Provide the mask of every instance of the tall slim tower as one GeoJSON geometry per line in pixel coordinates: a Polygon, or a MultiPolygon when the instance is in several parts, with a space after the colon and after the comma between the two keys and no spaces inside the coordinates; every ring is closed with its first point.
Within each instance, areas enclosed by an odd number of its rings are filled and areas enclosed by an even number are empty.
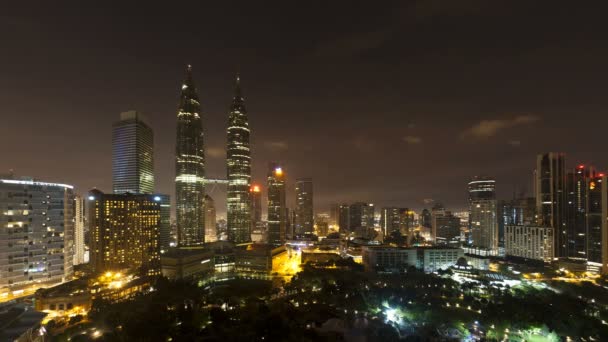
{"type": "Polygon", "coordinates": [[[252,185],[250,190],[251,210],[251,215],[252,219],[251,226],[251,230],[256,229],[258,225],[262,222],[262,210],[261,189],[259,185],[252,185]]]}
{"type": "Polygon", "coordinates": [[[78,195],[74,195],[74,207],[73,205],[74,212],[74,263],[72,264],[76,265],[83,264],[85,261],[84,255],[85,251],[84,235],[85,219],[86,214],[85,211],[85,203],[84,198],[78,195]]]}
{"type": "Polygon", "coordinates": [[[565,169],[565,157],[563,153],[551,153],[542,154],[537,156],[537,161],[535,185],[537,211],[539,222],[542,226],[554,228],[554,253],[555,257],[567,257],[567,231],[566,227],[567,201],[566,176],[565,169]]]}
{"type": "Polygon", "coordinates": [[[244,100],[241,94],[240,80],[237,75],[235,87],[235,92],[228,119],[227,138],[227,178],[228,182],[227,195],[227,218],[228,240],[237,243],[247,242],[251,240],[251,208],[250,201],[251,167],[249,138],[250,134],[246,109],[244,105],[244,100]]]}
{"type": "Polygon", "coordinates": [[[127,111],[120,114],[120,121],[114,123],[112,131],[112,161],[113,183],[113,192],[119,194],[128,192],[133,193],[154,193],[154,187],[153,132],[143,115],[136,111],[127,111]]]}
{"type": "Polygon", "coordinates": [[[205,165],[203,131],[199,98],[192,77],[190,64],[187,69],[186,79],[182,85],[177,116],[176,151],[176,176],[175,180],[176,190],[176,214],[178,234],[179,245],[196,245],[204,242],[204,214],[203,210],[205,165]]]}
{"type": "Polygon", "coordinates": [[[285,189],[285,175],[283,169],[275,163],[270,163],[268,173],[267,183],[268,195],[268,211],[267,215],[268,227],[268,243],[273,244],[281,244],[285,242],[287,225],[287,216],[285,189]]]}
{"type": "Polygon", "coordinates": [[[296,180],[295,188],[296,196],[295,223],[295,233],[298,234],[313,233],[314,220],[313,211],[313,184],[311,178],[301,178],[296,180]]]}
{"type": "Polygon", "coordinates": [[[495,191],[495,180],[483,177],[476,177],[468,183],[469,201],[469,229],[472,236],[472,240],[473,246],[490,250],[495,253],[498,249],[498,242],[499,238],[497,214],[497,203],[495,191]]]}
{"type": "MultiPolygon", "coordinates": [[[[582,259],[587,259],[588,255],[587,244],[589,230],[587,228],[588,218],[592,216],[589,210],[594,201],[589,196],[595,189],[589,189],[588,185],[595,182],[595,168],[584,165],[578,165],[573,172],[568,172],[566,185],[567,193],[567,233],[568,237],[567,242],[567,254],[569,258],[582,259]]],[[[596,213],[601,211],[596,208],[596,213]]],[[[599,194],[595,196],[601,197],[599,194]]]]}
{"type": "Polygon", "coordinates": [[[214,202],[213,198],[208,195],[205,195],[205,200],[204,204],[205,212],[205,242],[214,242],[218,240],[216,224],[216,211],[214,202]]]}

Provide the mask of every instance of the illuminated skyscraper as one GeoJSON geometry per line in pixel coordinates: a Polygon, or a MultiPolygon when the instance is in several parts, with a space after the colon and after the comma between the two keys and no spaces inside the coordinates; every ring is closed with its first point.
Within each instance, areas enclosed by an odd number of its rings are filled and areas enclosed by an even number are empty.
{"type": "Polygon", "coordinates": [[[216,223],[216,211],[214,201],[209,195],[205,195],[204,207],[205,211],[205,242],[214,242],[218,240],[217,230],[216,223]]]}
{"type": "Polygon", "coordinates": [[[15,291],[37,284],[44,284],[48,285],[70,280],[73,274],[74,248],[74,232],[73,207],[74,201],[73,186],[67,185],[34,181],[30,179],[16,179],[12,176],[5,179],[0,179],[0,288],[7,287],[15,291]]]}
{"type": "Polygon", "coordinates": [[[85,243],[84,239],[85,215],[85,203],[84,199],[80,196],[76,195],[74,199],[74,265],[84,264],[85,260],[85,243]]]}
{"type": "Polygon", "coordinates": [[[552,153],[541,154],[537,156],[536,176],[535,180],[536,202],[539,224],[546,227],[553,227],[554,250],[553,250],[555,257],[567,257],[567,228],[566,230],[567,199],[565,165],[565,157],[563,153],[552,153]]]}
{"type": "Polygon", "coordinates": [[[432,217],[431,213],[427,208],[423,209],[420,215],[420,226],[427,228],[432,228],[432,217]]]}
{"type": "Polygon", "coordinates": [[[569,258],[587,259],[587,237],[588,231],[587,227],[589,210],[589,205],[592,205],[589,196],[591,191],[589,189],[589,182],[595,178],[595,171],[593,167],[583,165],[579,165],[573,171],[568,173],[566,182],[567,186],[567,234],[568,238],[567,242],[567,254],[569,258]]]}
{"type": "Polygon", "coordinates": [[[250,196],[251,202],[252,226],[252,230],[257,228],[262,221],[262,194],[261,189],[259,185],[253,185],[250,190],[251,198],[250,196]]]}
{"type": "Polygon", "coordinates": [[[285,188],[285,172],[277,163],[270,163],[269,166],[267,182],[268,200],[268,211],[267,215],[268,227],[268,242],[271,244],[281,244],[285,242],[287,225],[287,214],[285,188]]]}
{"type": "Polygon", "coordinates": [[[155,195],[139,194],[105,194],[98,190],[91,190],[88,195],[88,219],[91,237],[90,246],[91,264],[96,272],[115,271],[125,269],[135,270],[150,275],[160,275],[160,240],[161,198],[155,195]]]}
{"type": "Polygon", "coordinates": [[[296,180],[295,189],[296,198],[295,221],[295,233],[298,234],[313,233],[314,220],[313,211],[313,184],[311,178],[302,178],[296,180]]]}
{"type": "Polygon", "coordinates": [[[469,220],[470,224],[469,228],[472,238],[472,244],[473,246],[489,250],[493,252],[497,251],[498,247],[498,234],[497,203],[495,191],[495,180],[483,177],[476,177],[468,183],[469,203],[469,220]]]}
{"type": "Polygon", "coordinates": [[[383,207],[381,210],[381,216],[380,225],[382,230],[385,237],[390,235],[394,231],[399,231],[400,227],[400,208],[394,207],[383,207]]]}
{"type": "Polygon", "coordinates": [[[121,120],[113,124],[112,137],[112,150],[113,192],[118,194],[127,192],[134,193],[154,193],[154,184],[153,133],[142,114],[136,111],[127,111],[120,114],[121,120]]]}
{"type": "Polygon", "coordinates": [[[176,151],[176,176],[175,180],[176,190],[176,218],[180,245],[196,245],[204,242],[204,214],[203,210],[205,165],[202,117],[198,95],[191,75],[191,66],[188,65],[186,79],[182,85],[177,118],[176,151]]]}
{"type": "Polygon", "coordinates": [[[250,194],[251,172],[250,146],[249,141],[250,133],[246,109],[244,105],[244,100],[241,93],[240,80],[237,75],[236,81],[234,98],[231,106],[228,120],[227,137],[227,178],[228,182],[227,197],[227,218],[228,240],[237,243],[247,242],[251,240],[251,213],[250,194]]]}

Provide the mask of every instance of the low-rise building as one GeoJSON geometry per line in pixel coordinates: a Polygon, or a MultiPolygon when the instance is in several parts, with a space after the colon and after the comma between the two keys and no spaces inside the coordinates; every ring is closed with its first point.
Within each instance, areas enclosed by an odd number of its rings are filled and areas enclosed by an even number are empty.
{"type": "Polygon", "coordinates": [[[273,245],[263,244],[250,244],[243,248],[239,248],[235,249],[235,268],[237,272],[260,273],[270,273],[273,269],[273,259],[278,255],[286,252],[285,246],[274,247],[273,245]]]}
{"type": "Polygon", "coordinates": [[[403,247],[381,246],[367,246],[362,248],[363,256],[363,263],[366,271],[370,271],[394,273],[399,273],[404,271],[411,267],[415,267],[426,272],[433,272],[442,269],[446,269],[456,264],[457,260],[464,255],[462,249],[445,247],[413,247],[409,248],[403,247]]]}
{"type": "Polygon", "coordinates": [[[191,278],[200,276],[204,276],[214,271],[214,251],[211,249],[202,247],[186,248],[176,247],[178,248],[170,248],[161,258],[161,267],[162,275],[170,279],[180,279],[191,278]]]}

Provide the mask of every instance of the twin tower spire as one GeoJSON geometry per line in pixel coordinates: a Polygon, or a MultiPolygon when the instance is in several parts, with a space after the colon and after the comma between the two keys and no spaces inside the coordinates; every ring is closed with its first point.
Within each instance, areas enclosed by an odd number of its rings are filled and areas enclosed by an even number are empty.
{"type": "MultiPolygon", "coordinates": [[[[205,182],[205,162],[203,124],[200,104],[198,95],[192,76],[192,67],[188,64],[185,79],[182,85],[177,116],[176,149],[176,215],[178,234],[178,241],[181,246],[199,245],[205,242],[204,212],[205,182]]],[[[251,180],[251,166],[249,136],[250,134],[248,120],[240,85],[240,78],[237,74],[235,85],[234,97],[229,111],[227,133],[227,178],[228,182],[227,199],[227,218],[228,240],[238,243],[250,241],[251,213],[249,191],[251,180]]]]}

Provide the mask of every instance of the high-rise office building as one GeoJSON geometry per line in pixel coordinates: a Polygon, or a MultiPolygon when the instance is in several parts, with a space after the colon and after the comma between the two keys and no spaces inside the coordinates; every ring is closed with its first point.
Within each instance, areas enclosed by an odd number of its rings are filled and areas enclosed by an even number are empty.
{"type": "Polygon", "coordinates": [[[186,78],[182,85],[177,117],[176,152],[176,176],[175,180],[176,192],[176,220],[180,245],[196,245],[204,242],[204,214],[203,210],[205,165],[202,117],[198,95],[192,77],[191,67],[188,66],[186,78]]]}
{"type": "Polygon", "coordinates": [[[440,212],[437,212],[435,218],[435,223],[436,227],[435,234],[435,243],[439,245],[450,245],[454,246],[460,244],[460,218],[454,215],[449,211],[444,211],[440,212]]]}
{"type": "Polygon", "coordinates": [[[340,204],[339,207],[338,225],[339,231],[342,234],[349,234],[350,232],[350,206],[347,204],[340,204]]]}
{"type": "Polygon", "coordinates": [[[91,190],[88,195],[88,219],[91,237],[90,245],[91,263],[96,273],[129,269],[149,275],[160,275],[160,240],[161,200],[158,196],[146,194],[105,194],[98,190],[91,190]]]}
{"type": "Polygon", "coordinates": [[[401,221],[400,216],[400,208],[394,207],[381,207],[381,213],[380,226],[382,230],[385,237],[390,235],[392,232],[400,230],[400,225],[401,221]]]}
{"type": "Polygon", "coordinates": [[[296,180],[295,187],[296,202],[295,217],[295,233],[300,234],[313,233],[314,220],[313,211],[313,184],[311,178],[301,178],[296,180]]]}
{"type": "Polygon", "coordinates": [[[591,263],[597,264],[598,266],[602,264],[602,242],[606,240],[601,237],[607,232],[603,232],[604,222],[608,220],[605,211],[606,204],[604,202],[607,190],[606,178],[602,173],[588,178],[583,186],[586,188],[587,198],[586,209],[586,225],[585,238],[586,259],[591,263]]]}
{"type": "MultiPolygon", "coordinates": [[[[589,196],[589,184],[595,177],[595,171],[593,167],[582,165],[578,165],[573,171],[568,173],[566,182],[567,198],[567,223],[566,227],[567,233],[567,257],[577,259],[587,259],[588,213],[589,205],[592,205],[589,196]]],[[[601,215],[601,207],[599,211],[601,215]]]]}
{"type": "Polygon", "coordinates": [[[252,231],[258,228],[262,221],[262,193],[260,185],[252,185],[250,190],[251,210],[251,227],[252,231]]]}
{"type": "Polygon", "coordinates": [[[332,225],[334,229],[338,230],[339,228],[340,207],[340,205],[336,203],[335,203],[330,204],[329,222],[328,222],[331,227],[332,225]]]}
{"type": "Polygon", "coordinates": [[[435,241],[437,237],[438,227],[438,223],[437,219],[440,217],[445,215],[446,211],[445,207],[440,203],[436,203],[431,209],[430,213],[431,215],[431,240],[435,241]]]}
{"type": "Polygon", "coordinates": [[[228,236],[229,241],[239,243],[251,241],[251,208],[250,199],[251,169],[250,146],[249,142],[250,134],[247,113],[241,91],[239,77],[237,76],[236,80],[234,98],[231,106],[228,120],[227,137],[227,178],[228,182],[227,197],[227,214],[228,236]]]}
{"type": "Polygon", "coordinates": [[[216,225],[216,213],[215,204],[213,198],[208,195],[205,195],[204,207],[205,213],[205,242],[213,242],[218,241],[218,237],[216,225]]]}
{"type": "Polygon", "coordinates": [[[270,163],[267,178],[267,192],[268,210],[267,214],[268,228],[268,242],[271,244],[281,244],[285,242],[288,216],[286,204],[285,183],[286,176],[284,170],[276,163],[270,163]]]}
{"type": "Polygon", "coordinates": [[[73,208],[74,202],[73,186],[68,185],[35,181],[28,179],[16,179],[12,176],[0,180],[0,288],[7,287],[13,291],[34,285],[48,285],[70,280],[73,274],[74,248],[74,212],[73,208]]]}
{"type": "Polygon", "coordinates": [[[496,252],[498,248],[498,234],[497,205],[495,190],[495,180],[484,177],[475,177],[468,183],[469,205],[469,220],[470,224],[469,228],[473,246],[496,252]]]}
{"type": "Polygon", "coordinates": [[[566,177],[565,170],[565,157],[563,153],[556,153],[552,152],[543,154],[537,156],[537,162],[535,174],[535,187],[537,212],[539,224],[546,227],[553,227],[554,250],[553,251],[555,257],[567,257],[567,230],[566,226],[567,202],[566,177]]]}
{"type": "Polygon", "coordinates": [[[549,227],[541,227],[526,225],[507,225],[505,228],[505,254],[509,256],[548,262],[552,261],[554,256],[553,251],[553,228],[549,227]]]}
{"type": "Polygon", "coordinates": [[[155,194],[154,197],[155,201],[160,201],[160,215],[159,238],[160,248],[162,253],[167,252],[170,246],[172,238],[171,237],[171,209],[170,196],[163,194],[155,194]]]}
{"type": "Polygon", "coordinates": [[[74,207],[73,205],[74,213],[74,263],[72,264],[77,265],[85,263],[85,241],[84,237],[85,233],[85,219],[86,215],[85,210],[85,201],[83,197],[76,195],[74,197],[74,207]]]}
{"type": "Polygon", "coordinates": [[[415,227],[415,212],[408,208],[399,208],[399,229],[400,233],[404,236],[409,236],[409,237],[413,236],[415,227]]]}
{"type": "Polygon", "coordinates": [[[328,235],[329,231],[329,222],[330,216],[327,214],[317,214],[315,220],[315,231],[318,236],[324,237],[328,235]]]}
{"type": "Polygon", "coordinates": [[[112,152],[113,192],[119,194],[128,192],[133,193],[154,193],[154,160],[153,156],[154,142],[153,132],[143,115],[136,111],[127,111],[120,114],[120,121],[114,123],[112,131],[112,152]]]}
{"type": "Polygon", "coordinates": [[[536,225],[536,200],[532,197],[524,197],[523,196],[510,200],[502,200],[498,201],[498,222],[499,242],[499,246],[504,247],[504,228],[508,225],[536,225]]]}
{"type": "Polygon", "coordinates": [[[369,237],[370,233],[374,226],[374,219],[375,209],[374,204],[370,203],[361,202],[357,202],[349,205],[349,231],[354,232],[356,236],[361,237],[369,237]]]}
{"type": "Polygon", "coordinates": [[[427,208],[423,209],[420,215],[420,226],[424,227],[425,228],[432,228],[432,217],[431,213],[427,208]]]}

